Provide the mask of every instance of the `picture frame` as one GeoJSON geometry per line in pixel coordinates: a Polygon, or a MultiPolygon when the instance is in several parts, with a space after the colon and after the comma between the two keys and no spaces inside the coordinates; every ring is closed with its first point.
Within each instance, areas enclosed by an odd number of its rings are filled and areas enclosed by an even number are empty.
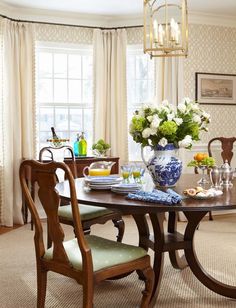
{"type": "Polygon", "coordinates": [[[195,72],[196,88],[195,86],[196,94],[196,101],[201,104],[218,105],[236,105],[236,75],[230,74],[225,74],[207,73],[195,72]]]}

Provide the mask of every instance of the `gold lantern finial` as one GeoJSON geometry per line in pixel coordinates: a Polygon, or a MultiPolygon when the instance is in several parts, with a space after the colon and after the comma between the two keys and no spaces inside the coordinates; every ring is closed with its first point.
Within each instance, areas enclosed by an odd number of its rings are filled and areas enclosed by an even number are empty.
{"type": "Polygon", "coordinates": [[[187,56],[188,52],[188,21],[187,0],[144,0],[144,53],[150,54],[150,57],[160,57],[183,56],[187,56]]]}

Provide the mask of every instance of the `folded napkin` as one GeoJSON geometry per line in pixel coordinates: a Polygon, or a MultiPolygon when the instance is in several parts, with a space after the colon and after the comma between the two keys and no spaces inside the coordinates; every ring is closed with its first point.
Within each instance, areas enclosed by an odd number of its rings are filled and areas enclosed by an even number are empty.
{"type": "Polygon", "coordinates": [[[135,200],[144,201],[148,202],[159,203],[163,204],[170,205],[176,204],[181,202],[182,198],[181,196],[171,189],[167,189],[166,192],[161,191],[156,189],[155,189],[151,192],[139,191],[135,193],[129,193],[127,197],[128,199],[135,200]]]}

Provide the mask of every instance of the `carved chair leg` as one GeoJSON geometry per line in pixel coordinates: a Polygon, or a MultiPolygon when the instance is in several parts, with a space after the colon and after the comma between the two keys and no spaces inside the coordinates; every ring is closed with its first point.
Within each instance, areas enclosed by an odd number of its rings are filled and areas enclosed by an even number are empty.
{"type": "Polygon", "coordinates": [[[209,213],[209,220],[212,221],[213,221],[213,218],[211,210],[209,213]]]}
{"type": "Polygon", "coordinates": [[[145,268],[147,269],[142,270],[142,273],[145,279],[145,290],[141,293],[143,293],[143,295],[141,303],[141,308],[146,308],[150,307],[150,301],[153,289],[154,283],[154,272],[152,268],[151,267],[145,268]]]}
{"type": "Polygon", "coordinates": [[[45,306],[46,289],[47,283],[47,271],[42,270],[40,267],[41,266],[38,266],[37,271],[37,308],[44,308],[45,306]]]}
{"type": "Polygon", "coordinates": [[[116,219],[114,219],[112,220],[115,227],[118,229],[117,242],[122,242],[123,237],[125,228],[125,225],[123,220],[122,218],[118,220],[116,219]]]}

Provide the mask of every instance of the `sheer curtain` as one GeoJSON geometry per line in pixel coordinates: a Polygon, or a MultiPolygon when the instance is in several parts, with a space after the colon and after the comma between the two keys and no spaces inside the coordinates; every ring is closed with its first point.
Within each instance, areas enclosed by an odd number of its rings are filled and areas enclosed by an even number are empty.
{"type": "Polygon", "coordinates": [[[184,92],[183,68],[183,58],[179,57],[168,57],[164,58],[155,58],[156,80],[156,96],[160,102],[166,99],[171,103],[175,105],[179,102],[181,102],[184,96],[183,94],[184,92]]]}
{"type": "Polygon", "coordinates": [[[106,30],[95,29],[93,37],[94,53],[94,137],[95,141],[101,138],[105,139],[105,141],[111,144],[111,156],[119,156],[121,163],[128,160],[127,113],[126,82],[126,50],[127,42],[126,29],[106,30]]]}
{"type": "Polygon", "coordinates": [[[2,185],[1,208],[1,224],[7,226],[11,226],[15,223],[19,224],[23,223],[21,212],[22,204],[21,191],[19,179],[19,166],[23,158],[33,158],[35,155],[35,135],[34,131],[35,123],[34,88],[34,32],[31,24],[14,22],[5,19],[1,21],[3,46],[3,72],[4,80],[2,100],[2,117],[3,123],[1,128],[3,131],[3,145],[0,150],[2,158],[2,165],[3,171],[1,181],[2,185]]]}

